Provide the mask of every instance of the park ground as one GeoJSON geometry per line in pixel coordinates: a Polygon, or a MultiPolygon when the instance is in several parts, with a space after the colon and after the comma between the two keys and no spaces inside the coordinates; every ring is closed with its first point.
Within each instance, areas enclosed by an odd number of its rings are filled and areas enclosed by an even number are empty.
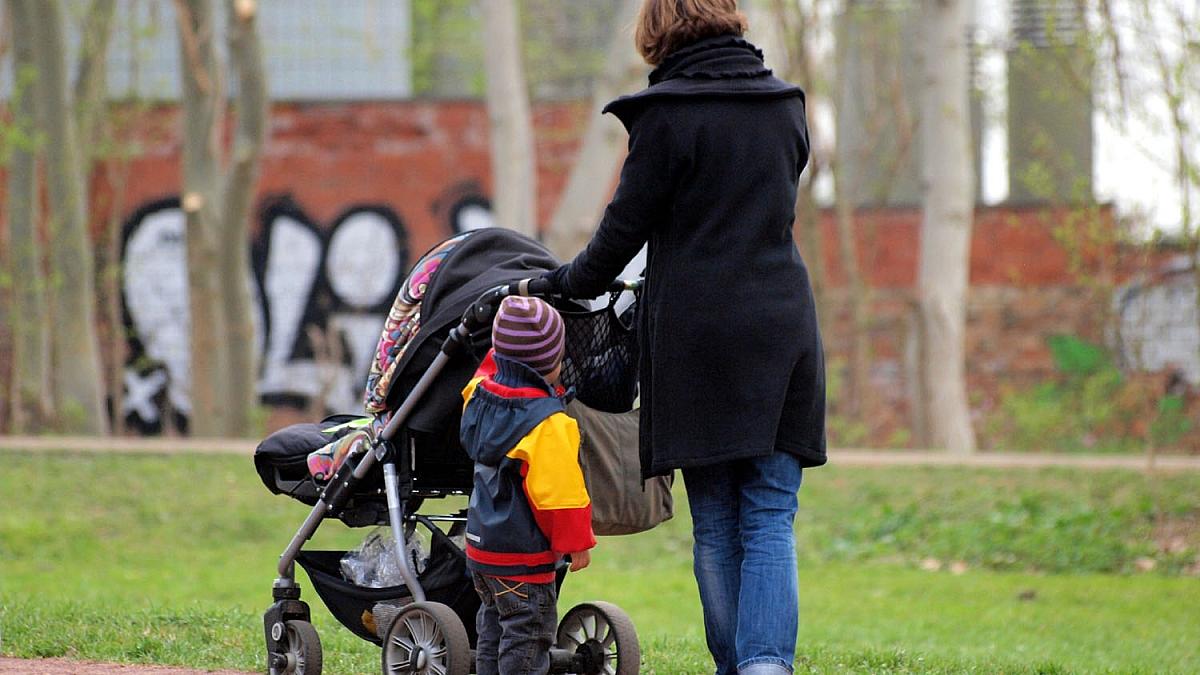
{"type": "MultiPolygon", "coordinates": [[[[1200,672],[1200,614],[1200,473],[1183,464],[1161,463],[1155,473],[1045,455],[998,466],[994,455],[968,466],[936,466],[944,458],[908,453],[885,456],[845,452],[828,467],[806,473],[797,532],[801,569],[802,621],[797,672],[928,673],[1200,672]]],[[[138,448],[117,453],[27,448],[0,450],[7,506],[0,518],[0,673],[168,675],[197,672],[254,672],[261,661],[261,612],[267,603],[275,559],[307,511],[301,504],[267,494],[240,448],[210,454],[138,448]]],[[[637,624],[645,657],[643,673],[702,673],[708,665],[690,568],[687,508],[677,485],[677,518],[646,534],[601,540],[592,568],[568,579],[560,607],[599,597],[624,606],[637,624]]],[[[328,673],[378,672],[378,651],[336,624],[302,578],[324,644],[328,673]]],[[[332,523],[317,533],[315,548],[351,548],[366,533],[332,523]]]]}

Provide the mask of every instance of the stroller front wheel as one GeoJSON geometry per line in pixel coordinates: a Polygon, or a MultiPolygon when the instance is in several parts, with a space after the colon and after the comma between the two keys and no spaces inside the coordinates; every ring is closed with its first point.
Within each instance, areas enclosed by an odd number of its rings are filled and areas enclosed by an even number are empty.
{"type": "Polygon", "coordinates": [[[298,620],[291,620],[284,623],[287,649],[284,654],[275,654],[269,671],[271,675],[321,675],[323,656],[319,637],[314,627],[308,621],[298,620]]]}
{"type": "Polygon", "coordinates": [[[557,630],[556,647],[570,654],[571,666],[568,671],[582,675],[636,675],[640,668],[640,646],[634,625],[628,615],[616,605],[606,602],[594,601],[577,605],[565,614],[557,630]]]}
{"type": "Polygon", "coordinates": [[[388,675],[466,675],[471,671],[472,659],[469,638],[461,619],[449,606],[435,602],[418,602],[407,606],[398,614],[387,631],[382,650],[382,671],[388,675]]]}

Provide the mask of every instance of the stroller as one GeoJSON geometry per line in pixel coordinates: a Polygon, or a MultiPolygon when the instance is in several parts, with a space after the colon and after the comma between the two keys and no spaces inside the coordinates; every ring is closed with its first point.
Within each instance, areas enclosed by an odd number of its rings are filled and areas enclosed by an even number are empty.
{"type": "MultiPolygon", "coordinates": [[[[448,515],[428,515],[417,512],[426,500],[471,493],[474,466],[457,440],[463,389],[490,341],[491,322],[499,302],[508,295],[540,295],[557,306],[564,316],[567,345],[562,378],[584,404],[614,413],[633,407],[637,354],[627,316],[618,317],[614,306],[621,291],[640,291],[639,282],[616,282],[607,307],[592,311],[579,302],[548,297],[547,288],[535,278],[559,264],[538,242],[505,229],[482,229],[454,236],[433,248],[412,268],[390,312],[368,376],[365,417],[337,415],[317,424],[295,424],[266,437],[255,452],[255,467],[267,488],[313,507],[281,556],[272,590],[274,602],[263,616],[269,674],[321,674],[322,648],[295,578],[295,563],[301,564],[330,612],[353,633],[382,647],[382,673],[460,675],[474,671],[475,615],[480,603],[468,573],[461,538],[466,526],[466,510],[448,515]],[[390,526],[402,584],[383,588],[364,587],[346,579],[339,565],[346,551],[302,551],[324,518],[335,517],[351,527],[390,526]],[[312,471],[311,454],[350,433],[359,435],[327,476],[312,471]],[[418,528],[428,533],[429,554],[420,572],[407,546],[418,528]]],[[[641,649],[631,620],[619,607],[600,601],[580,604],[563,614],[551,653],[551,673],[638,673],[641,649]]],[[[558,569],[557,584],[562,584],[566,568],[558,569]]]]}

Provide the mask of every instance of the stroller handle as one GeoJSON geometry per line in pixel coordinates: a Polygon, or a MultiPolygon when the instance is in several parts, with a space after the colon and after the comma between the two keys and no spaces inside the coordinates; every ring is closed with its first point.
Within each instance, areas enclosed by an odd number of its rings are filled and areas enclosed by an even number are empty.
{"type": "MultiPolygon", "coordinates": [[[[547,296],[553,294],[553,286],[549,279],[543,278],[530,278],[508,284],[505,295],[536,296],[547,296]]],[[[625,291],[639,291],[643,284],[643,279],[618,279],[612,282],[606,289],[606,293],[619,293],[625,291]]]]}
{"type": "Polygon", "coordinates": [[[549,279],[543,278],[531,278],[509,284],[509,295],[532,296],[543,296],[552,293],[553,289],[552,283],[549,279]]]}
{"type": "MultiPolygon", "coordinates": [[[[496,286],[483,293],[465,312],[462,321],[467,332],[472,333],[479,328],[489,325],[497,307],[504,298],[510,296],[535,297],[545,297],[553,294],[553,284],[546,278],[528,278],[521,280],[496,286]]],[[[636,292],[641,290],[645,280],[640,279],[616,280],[608,286],[607,293],[616,294],[626,291],[636,292]]]]}

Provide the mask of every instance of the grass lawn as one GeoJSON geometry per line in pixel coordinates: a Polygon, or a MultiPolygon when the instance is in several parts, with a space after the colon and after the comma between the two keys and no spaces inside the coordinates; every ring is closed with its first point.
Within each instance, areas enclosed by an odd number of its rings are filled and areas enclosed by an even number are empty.
{"type": "MultiPolygon", "coordinates": [[[[824,468],[807,474],[797,531],[801,558],[802,621],[797,670],[816,672],[913,673],[1004,672],[1200,672],[1200,580],[1190,576],[1200,550],[1200,474],[1180,474],[1152,480],[1131,472],[893,468],[824,468]]],[[[13,656],[52,656],[260,670],[262,643],[261,612],[269,603],[275,560],[308,509],[263,489],[248,459],[216,456],[151,457],[0,453],[6,470],[0,484],[7,503],[0,515],[0,653],[13,656]]],[[[648,534],[602,539],[591,569],[567,579],[560,608],[594,597],[625,607],[637,624],[645,658],[643,673],[703,673],[709,668],[691,573],[686,505],[674,520],[648,534]]],[[[326,673],[378,672],[378,650],[335,623],[300,576],[325,648],[326,673]]],[[[351,548],[366,533],[330,521],[317,533],[314,548],[351,548]]]]}

